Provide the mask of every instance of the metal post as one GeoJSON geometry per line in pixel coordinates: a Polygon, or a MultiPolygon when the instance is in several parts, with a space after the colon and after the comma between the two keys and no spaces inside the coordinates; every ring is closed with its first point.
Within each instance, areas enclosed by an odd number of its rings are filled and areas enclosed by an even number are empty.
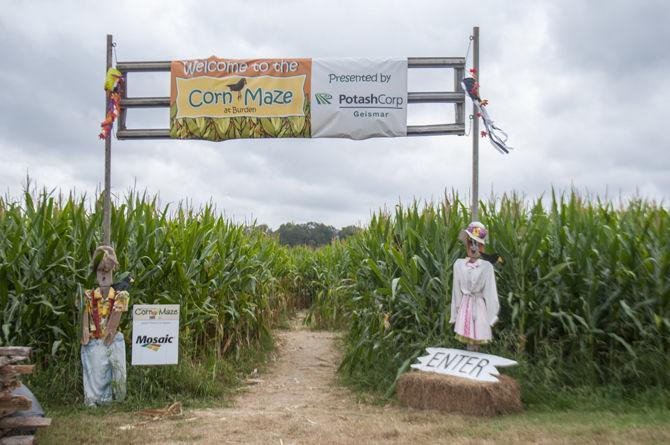
{"type": "MultiPolygon", "coordinates": [[[[473,108],[472,137],[472,206],[471,208],[472,220],[475,221],[479,218],[478,212],[479,184],[479,140],[480,136],[479,131],[479,118],[473,108]]],[[[481,80],[479,66],[479,27],[473,27],[473,40],[472,44],[473,48],[473,68],[476,75],[476,82],[480,84],[481,80]]]]}
{"type": "MultiPolygon", "coordinates": [[[[125,107],[121,107],[118,122],[118,130],[126,130],[127,128],[126,124],[127,108],[125,107]]],[[[122,79],[121,98],[121,102],[127,101],[127,87],[128,81],[127,83],[128,74],[124,72],[122,79]]],[[[168,99],[168,105],[169,103],[169,97],[168,99]]],[[[118,137],[118,131],[117,133],[117,139],[118,137]]]]}
{"type": "MultiPolygon", "coordinates": [[[[458,93],[464,94],[461,82],[464,76],[464,68],[460,67],[454,69],[454,91],[458,93]]],[[[464,124],[464,118],[465,102],[455,102],[455,124],[464,124]]]]}
{"type": "MultiPolygon", "coordinates": [[[[111,183],[111,131],[105,139],[105,183],[104,196],[103,219],[103,244],[111,247],[111,199],[110,195],[111,183]]],[[[106,69],[105,74],[112,66],[112,59],[113,37],[111,34],[107,34],[106,51],[106,69]]],[[[109,99],[106,91],[105,93],[106,102],[105,109],[105,117],[108,110],[109,104],[109,99]]]]}

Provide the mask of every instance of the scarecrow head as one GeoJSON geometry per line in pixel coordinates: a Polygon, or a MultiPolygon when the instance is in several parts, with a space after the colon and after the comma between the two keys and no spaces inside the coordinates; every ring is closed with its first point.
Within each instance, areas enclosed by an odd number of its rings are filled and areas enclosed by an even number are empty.
{"type": "Polygon", "coordinates": [[[114,249],[110,246],[98,246],[94,252],[91,267],[96,273],[96,278],[99,286],[103,287],[112,285],[113,272],[118,266],[118,261],[114,249]]]}
{"type": "Polygon", "coordinates": [[[481,222],[474,221],[468,225],[468,227],[462,231],[459,236],[459,239],[464,242],[468,257],[473,258],[479,258],[484,250],[484,247],[488,233],[486,228],[481,222]]]}

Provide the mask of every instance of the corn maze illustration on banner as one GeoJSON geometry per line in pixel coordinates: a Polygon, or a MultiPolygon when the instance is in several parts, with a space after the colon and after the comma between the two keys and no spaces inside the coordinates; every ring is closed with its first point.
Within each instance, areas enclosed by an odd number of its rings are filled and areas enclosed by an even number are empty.
{"type": "Polygon", "coordinates": [[[134,305],[132,310],[133,318],[132,341],[132,365],[169,365],[178,363],[179,325],[180,305],[174,304],[170,305],[134,305]]]}
{"type": "Polygon", "coordinates": [[[243,138],[328,137],[359,139],[378,137],[406,136],[407,128],[407,59],[223,59],[212,57],[208,59],[177,61],[171,62],[170,134],[171,138],[218,141],[243,138]]]}

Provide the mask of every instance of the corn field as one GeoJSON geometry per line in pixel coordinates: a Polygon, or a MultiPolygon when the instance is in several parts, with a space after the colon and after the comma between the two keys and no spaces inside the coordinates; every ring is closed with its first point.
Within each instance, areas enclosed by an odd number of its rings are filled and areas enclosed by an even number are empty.
{"type": "MultiPolygon", "coordinates": [[[[130,193],[123,202],[113,206],[111,236],[120,263],[119,272],[129,271],[135,280],[131,289],[131,304],[172,303],[181,305],[180,336],[180,355],[196,360],[214,353],[219,357],[239,354],[245,349],[269,338],[271,329],[292,307],[291,288],[293,280],[289,252],[274,239],[254,229],[226,221],[210,205],[196,210],[182,206],[160,208],[155,197],[130,193]]],[[[80,330],[80,311],[83,289],[95,286],[89,266],[91,254],[101,240],[102,206],[99,202],[89,211],[85,197],[25,193],[22,200],[0,199],[0,345],[28,345],[34,348],[43,367],[67,367],[78,361],[80,330]]],[[[131,319],[129,314],[123,318],[121,329],[129,336],[131,319]]]]}
{"type": "MultiPolygon", "coordinates": [[[[670,249],[670,218],[666,208],[638,199],[618,208],[608,202],[586,200],[574,193],[528,203],[515,196],[506,196],[494,202],[482,203],[481,220],[489,229],[491,241],[486,251],[502,254],[505,263],[496,270],[502,310],[494,330],[495,342],[484,350],[517,359],[522,365],[511,371],[524,375],[524,381],[544,385],[591,385],[614,384],[633,389],[651,386],[670,387],[670,249]]],[[[428,346],[460,347],[449,321],[453,261],[466,254],[456,235],[470,222],[467,206],[454,195],[437,206],[397,206],[394,213],[376,213],[366,231],[340,245],[332,245],[313,256],[309,273],[314,281],[311,320],[318,325],[345,325],[347,332],[341,372],[360,385],[391,390],[394,380],[428,346]]]]}
{"type": "MultiPolygon", "coordinates": [[[[449,319],[452,264],[465,253],[456,236],[470,219],[466,205],[455,195],[436,205],[398,205],[393,212],[378,212],[364,232],[321,249],[287,248],[259,230],[225,221],[211,205],[196,209],[185,206],[161,207],[156,198],[132,192],[112,207],[112,240],[121,264],[119,272],[129,271],[135,279],[131,292],[131,304],[166,303],[181,304],[180,355],[192,364],[207,357],[215,370],[219,359],[238,356],[271,338],[271,331],[296,305],[310,306],[306,321],[315,327],[346,330],[341,373],[364,386],[388,390],[426,346],[458,346],[449,319]]],[[[638,199],[623,205],[585,199],[575,193],[529,202],[512,195],[481,205],[481,220],[489,229],[491,239],[486,251],[500,253],[505,263],[496,269],[501,306],[500,320],[494,328],[495,342],[484,350],[519,360],[520,366],[511,370],[532,385],[620,385],[632,389],[653,386],[670,388],[670,216],[664,206],[638,199]]],[[[42,369],[59,369],[62,375],[78,364],[80,311],[83,289],[94,286],[89,257],[101,240],[102,202],[89,206],[86,198],[45,193],[24,193],[22,200],[0,199],[0,344],[33,346],[42,369]]],[[[162,379],[157,385],[174,380],[175,371],[151,374],[162,379]]],[[[125,316],[121,328],[129,334],[131,317],[125,316]]],[[[143,385],[151,379],[137,377],[137,385],[143,385]]]]}

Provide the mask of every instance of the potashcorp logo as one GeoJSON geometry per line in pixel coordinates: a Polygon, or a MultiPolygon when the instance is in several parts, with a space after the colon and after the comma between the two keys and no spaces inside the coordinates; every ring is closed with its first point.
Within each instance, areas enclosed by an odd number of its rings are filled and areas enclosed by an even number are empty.
{"type": "Polygon", "coordinates": [[[159,350],[163,344],[172,344],[175,337],[168,335],[161,337],[151,337],[143,335],[139,335],[136,339],[135,343],[143,347],[155,352],[159,350]]]}
{"type": "Polygon", "coordinates": [[[365,95],[353,95],[339,94],[339,101],[340,105],[354,105],[350,107],[342,106],[344,108],[354,108],[359,105],[363,108],[379,108],[402,109],[405,99],[400,96],[392,96],[384,94],[385,93],[379,94],[370,93],[365,95]]]}
{"type": "Polygon", "coordinates": [[[326,104],[331,104],[332,95],[327,93],[316,93],[315,96],[317,103],[317,104],[321,105],[326,104]]]}

